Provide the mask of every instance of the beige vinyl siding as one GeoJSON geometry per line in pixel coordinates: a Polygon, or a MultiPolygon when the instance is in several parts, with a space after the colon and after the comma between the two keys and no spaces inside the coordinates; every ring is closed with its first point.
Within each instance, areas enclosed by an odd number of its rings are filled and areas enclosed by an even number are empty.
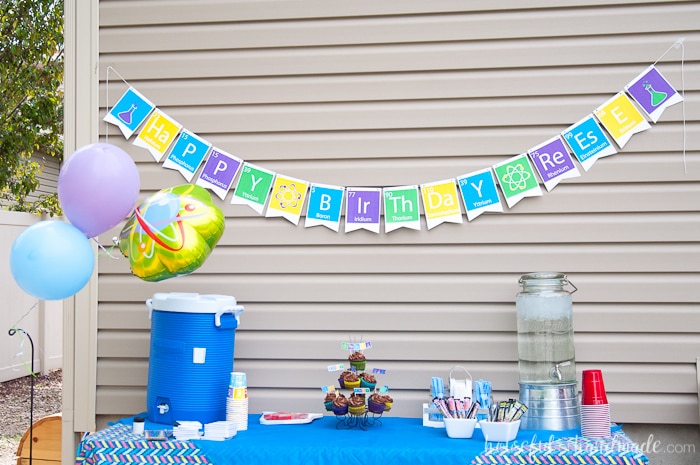
{"type": "MultiPolygon", "coordinates": [[[[697,2],[591,1],[488,2],[484,1],[160,1],[141,2],[100,0],[100,114],[126,89],[120,75],[175,120],[223,150],[275,172],[313,182],[345,186],[388,187],[448,179],[498,163],[547,140],[596,109],[663,54],[679,37],[685,37],[685,109],[687,140],[684,170],[682,105],[674,105],[649,131],[636,135],[621,151],[539,197],[525,199],[502,214],[487,214],[464,224],[443,224],[431,230],[399,230],[390,233],[338,232],[258,215],[252,209],[216,199],[226,216],[226,232],[206,263],[193,274],[157,283],[144,283],[130,274],[127,260],[100,255],[98,285],[97,422],[145,411],[150,321],[144,301],[158,291],[232,294],[246,308],[236,335],[235,368],[248,374],[251,413],[269,409],[321,412],[321,387],[335,382],[326,367],[344,360],[340,344],[352,337],[372,341],[368,365],[388,370],[379,382],[390,386],[396,416],[421,416],[421,403],[428,400],[430,376],[447,376],[452,365],[463,365],[474,377],[492,380],[498,400],[518,395],[515,301],[520,274],[542,270],[565,271],[579,290],[574,295],[577,370],[602,368],[616,422],[698,424],[697,360],[700,355],[700,182],[699,167],[700,6],[697,2]]],[[[101,125],[102,139],[125,148],[139,165],[143,199],[163,188],[185,183],[183,176],[156,163],[148,152],[126,142],[115,127],[101,125]]],[[[672,49],[657,65],[677,89],[681,83],[680,49],[672,49]]],[[[119,228],[100,237],[107,248],[119,228]]]]}
{"type": "Polygon", "coordinates": [[[51,157],[39,152],[37,152],[32,156],[30,161],[40,164],[40,171],[37,177],[39,184],[36,190],[32,192],[27,196],[26,200],[30,202],[36,201],[43,195],[48,195],[56,193],[57,191],[59,168],[60,163],[58,159],[51,157]]]}
{"type": "Polygon", "coordinates": [[[58,159],[39,153],[33,156],[31,160],[40,164],[42,168],[39,177],[38,175],[39,185],[36,191],[31,194],[28,199],[31,201],[37,200],[42,195],[49,195],[57,192],[59,170],[60,168],[60,164],[58,159]]]}

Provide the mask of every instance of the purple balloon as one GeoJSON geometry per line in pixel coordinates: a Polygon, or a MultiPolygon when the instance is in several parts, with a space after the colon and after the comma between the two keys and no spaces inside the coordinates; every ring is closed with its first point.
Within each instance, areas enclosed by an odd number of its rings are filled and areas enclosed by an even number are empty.
{"type": "Polygon", "coordinates": [[[69,221],[90,239],[114,227],[127,217],[134,208],[140,189],[139,173],[135,164],[129,155],[117,146],[104,143],[96,143],[79,148],[66,160],[60,170],[58,180],[58,195],[62,210],[69,221]]]}

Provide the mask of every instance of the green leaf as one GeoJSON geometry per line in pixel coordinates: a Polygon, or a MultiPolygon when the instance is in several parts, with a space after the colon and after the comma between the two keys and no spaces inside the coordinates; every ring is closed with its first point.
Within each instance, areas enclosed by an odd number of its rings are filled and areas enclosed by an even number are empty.
{"type": "Polygon", "coordinates": [[[60,88],[63,78],[63,0],[1,0],[0,5],[0,203],[5,209],[38,213],[60,214],[60,207],[56,196],[42,196],[38,200],[28,201],[28,196],[39,187],[40,166],[30,160],[35,152],[40,151],[49,156],[61,158],[63,151],[63,95],[60,88]]]}

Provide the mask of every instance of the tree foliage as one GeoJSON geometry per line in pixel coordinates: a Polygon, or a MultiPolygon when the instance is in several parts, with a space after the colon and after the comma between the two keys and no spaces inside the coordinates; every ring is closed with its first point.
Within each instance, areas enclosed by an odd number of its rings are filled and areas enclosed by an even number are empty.
{"type": "Polygon", "coordinates": [[[45,195],[34,201],[28,200],[29,195],[39,187],[38,177],[43,167],[30,159],[35,152],[61,160],[63,149],[63,93],[62,89],[63,73],[63,0],[0,0],[0,201],[5,209],[52,214],[61,213],[56,194],[45,195]]]}

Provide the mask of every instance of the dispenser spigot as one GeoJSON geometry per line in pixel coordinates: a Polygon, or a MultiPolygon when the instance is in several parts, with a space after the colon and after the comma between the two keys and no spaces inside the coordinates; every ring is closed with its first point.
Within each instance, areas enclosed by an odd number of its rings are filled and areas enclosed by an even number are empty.
{"type": "Polygon", "coordinates": [[[562,374],[560,368],[561,367],[565,367],[571,365],[571,361],[564,361],[566,362],[559,363],[554,365],[550,371],[550,377],[559,381],[563,380],[562,379],[562,374]]]}

